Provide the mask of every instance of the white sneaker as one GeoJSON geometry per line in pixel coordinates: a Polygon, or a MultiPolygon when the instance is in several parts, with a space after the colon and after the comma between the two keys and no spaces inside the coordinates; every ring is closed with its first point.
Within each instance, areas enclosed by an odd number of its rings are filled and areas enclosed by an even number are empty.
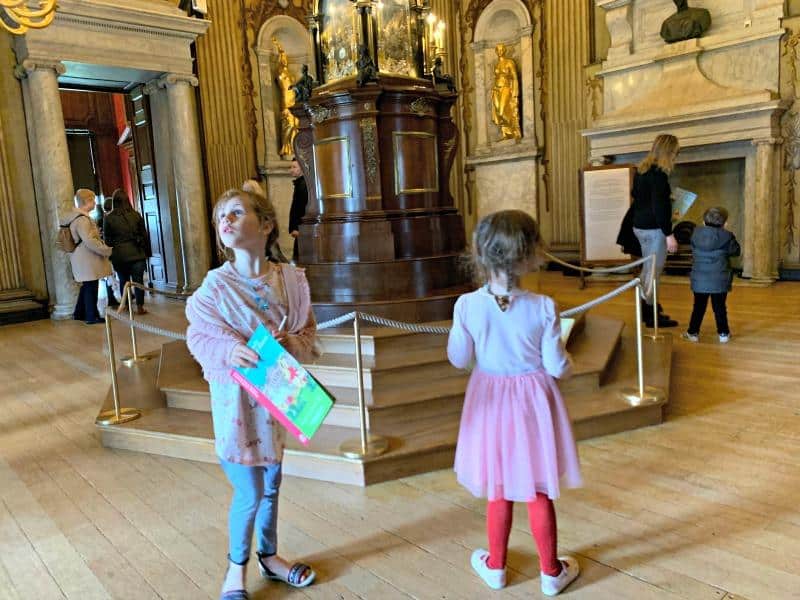
{"type": "Polygon", "coordinates": [[[695,343],[699,341],[699,335],[697,334],[692,334],[688,332],[683,332],[681,335],[682,339],[695,343]]]}
{"type": "Polygon", "coordinates": [[[504,588],[506,584],[506,569],[493,569],[489,567],[487,563],[489,556],[489,551],[482,549],[476,549],[471,556],[471,566],[475,571],[491,589],[498,590],[504,588]]]}
{"type": "Polygon", "coordinates": [[[722,343],[728,343],[730,340],[730,334],[719,334],[719,342],[722,343]]]}
{"type": "Polygon", "coordinates": [[[551,576],[541,573],[541,589],[543,594],[547,596],[553,596],[557,595],[561,592],[572,582],[577,578],[580,572],[580,567],[576,558],[569,556],[558,557],[563,566],[561,573],[557,576],[551,576]]]}

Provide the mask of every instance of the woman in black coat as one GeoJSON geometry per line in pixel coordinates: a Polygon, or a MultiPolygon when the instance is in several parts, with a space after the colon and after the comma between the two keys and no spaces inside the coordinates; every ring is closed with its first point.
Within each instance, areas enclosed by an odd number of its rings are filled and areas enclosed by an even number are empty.
{"type": "MultiPolygon", "coordinates": [[[[143,219],[139,213],[134,210],[126,193],[119,188],[112,194],[112,210],[105,215],[103,225],[103,237],[106,244],[112,247],[111,262],[120,279],[120,285],[124,287],[125,283],[131,280],[142,285],[144,272],[147,267],[147,259],[150,255],[150,248],[149,239],[143,219]]],[[[144,290],[135,287],[135,295],[137,307],[136,312],[141,315],[147,312],[144,308],[144,290]]]]}
{"type": "MultiPolygon", "coordinates": [[[[643,264],[642,279],[645,287],[642,299],[642,316],[647,326],[653,327],[653,289],[648,284],[652,278],[657,281],[665,265],[667,253],[677,252],[677,243],[672,232],[672,206],[671,191],[668,176],[674,166],[675,159],[679,151],[678,139],[668,134],[663,134],[656,137],[649,155],[639,164],[634,180],[632,193],[633,230],[641,246],[642,256],[656,255],[655,273],[650,261],[643,264]]],[[[661,312],[659,306],[659,327],[674,327],[678,323],[661,312]]]]}

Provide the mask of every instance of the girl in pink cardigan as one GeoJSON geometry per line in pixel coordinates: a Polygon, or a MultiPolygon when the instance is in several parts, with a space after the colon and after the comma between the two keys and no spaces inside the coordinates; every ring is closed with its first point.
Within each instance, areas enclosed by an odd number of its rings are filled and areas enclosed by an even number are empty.
{"type": "Polygon", "coordinates": [[[555,380],[569,374],[571,363],[561,339],[560,318],[553,299],[526,291],[517,286],[520,277],[538,266],[541,244],[537,223],[523,211],[513,210],[489,214],[478,224],[473,237],[474,264],[486,283],[482,288],[458,298],[447,348],[450,362],[457,368],[466,368],[475,362],[466,392],[454,463],[458,481],[474,495],[487,498],[488,551],[480,548],[471,555],[473,569],[494,590],[506,586],[506,553],[512,521],[513,502],[527,503],[529,522],[539,553],[542,593],[555,596],[579,575],[578,561],[571,556],[558,557],[555,513],[552,500],[559,496],[561,481],[569,488],[581,484],[580,467],[569,418],[555,380]]]}
{"type": "Polygon", "coordinates": [[[316,573],[307,565],[300,563],[291,565],[277,555],[277,512],[285,431],[267,411],[238,386],[229,375],[231,367],[252,367],[260,358],[246,343],[259,324],[263,324],[282,345],[301,362],[312,360],[316,356],[315,343],[316,323],[311,308],[309,288],[303,271],[287,265],[268,262],[264,249],[272,247],[279,234],[274,209],[255,182],[247,182],[243,188],[226,191],[218,200],[213,211],[218,248],[227,259],[223,266],[209,272],[200,288],[190,297],[185,311],[188,319],[187,346],[202,368],[210,389],[216,452],[234,491],[229,516],[229,563],[220,600],[248,600],[245,588],[245,569],[250,556],[252,534],[256,531],[258,564],[262,577],[284,581],[296,588],[312,584],[316,573]],[[278,331],[285,317],[287,327],[278,331]]]}

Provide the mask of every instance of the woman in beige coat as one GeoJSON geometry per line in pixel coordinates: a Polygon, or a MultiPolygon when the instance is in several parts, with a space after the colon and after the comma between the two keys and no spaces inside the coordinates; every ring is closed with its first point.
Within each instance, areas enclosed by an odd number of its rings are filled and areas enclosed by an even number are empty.
{"type": "Polygon", "coordinates": [[[60,222],[62,226],[69,226],[72,237],[77,245],[74,251],[69,254],[74,280],[82,284],[73,316],[75,320],[83,320],[88,324],[100,323],[104,321],[97,311],[98,291],[98,280],[112,274],[112,270],[109,258],[113,249],[103,243],[96,225],[90,214],[95,205],[95,194],[89,189],[79,189],[74,196],[75,208],[60,222]]]}

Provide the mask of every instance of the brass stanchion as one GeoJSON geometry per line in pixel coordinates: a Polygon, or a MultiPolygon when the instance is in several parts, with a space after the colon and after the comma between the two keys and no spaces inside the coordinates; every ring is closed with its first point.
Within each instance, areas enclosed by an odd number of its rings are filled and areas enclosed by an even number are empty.
{"type": "Polygon", "coordinates": [[[644,376],[642,333],[642,312],[640,296],[642,289],[641,281],[634,289],[635,297],[636,339],[637,369],[637,389],[625,388],[621,390],[622,397],[633,405],[640,405],[654,403],[662,401],[665,396],[663,391],[657,388],[651,387],[645,387],[644,376]]]}
{"type": "Polygon", "coordinates": [[[150,355],[140,356],[138,352],[138,348],[135,325],[134,324],[133,297],[133,286],[130,282],[126,282],[124,296],[127,303],[128,312],[130,323],[130,329],[132,352],[132,356],[122,358],[121,362],[127,366],[131,366],[137,363],[144,362],[153,358],[150,355]]]}
{"type": "Polygon", "coordinates": [[[111,318],[107,313],[105,316],[105,325],[109,354],[109,363],[111,378],[112,393],[114,404],[114,409],[102,412],[96,417],[96,424],[107,425],[115,425],[124,423],[135,420],[141,416],[141,412],[137,409],[120,407],[119,388],[117,379],[115,354],[111,323],[111,318]]]}
{"type": "Polygon", "coordinates": [[[652,296],[653,316],[653,333],[647,335],[650,339],[657,340],[664,338],[659,333],[659,327],[658,322],[659,318],[658,301],[658,283],[656,273],[656,259],[655,254],[651,255],[653,264],[652,269],[653,276],[652,280],[653,292],[652,296]]]}
{"type": "Polygon", "coordinates": [[[355,346],[355,353],[357,376],[358,401],[360,417],[360,440],[347,440],[340,445],[340,453],[349,458],[360,459],[378,456],[384,453],[388,448],[388,441],[385,437],[369,433],[367,429],[367,418],[364,393],[360,322],[360,316],[357,311],[353,322],[355,346]]]}

